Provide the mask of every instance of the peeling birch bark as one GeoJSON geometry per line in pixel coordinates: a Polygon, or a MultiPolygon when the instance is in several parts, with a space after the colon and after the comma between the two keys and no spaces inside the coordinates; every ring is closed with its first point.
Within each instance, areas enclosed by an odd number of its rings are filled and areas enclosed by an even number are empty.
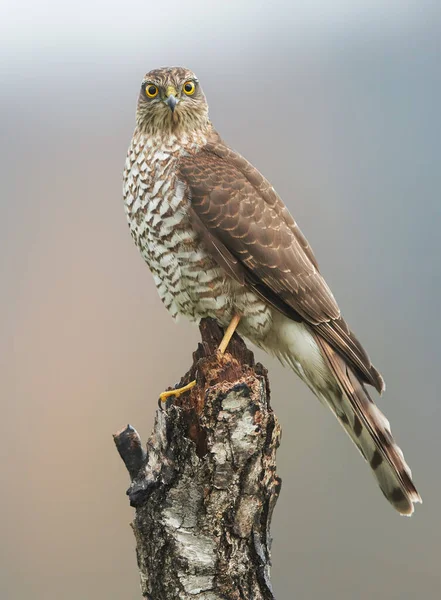
{"type": "Polygon", "coordinates": [[[266,371],[254,358],[240,337],[235,334],[224,357],[216,356],[216,349],[222,337],[222,331],[213,320],[206,319],[201,322],[202,341],[193,356],[193,365],[177,387],[183,386],[196,377],[197,384],[191,391],[178,398],[173,397],[158,409],[152,434],[144,452],[138,433],[130,426],[114,435],[115,443],[131,477],[131,485],[127,492],[131,504],[136,510],[132,527],[135,535],[143,599],[156,600],[274,600],[270,579],[270,526],[272,514],[282,484],[276,473],[276,452],[280,439],[280,428],[269,402],[269,388],[266,371]]]}

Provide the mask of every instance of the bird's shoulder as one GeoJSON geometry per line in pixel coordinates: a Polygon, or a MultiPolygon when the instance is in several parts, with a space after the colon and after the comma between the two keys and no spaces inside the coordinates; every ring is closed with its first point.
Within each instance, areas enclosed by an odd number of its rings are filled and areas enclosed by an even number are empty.
{"type": "MultiPolygon", "coordinates": [[[[300,247],[313,270],[319,270],[318,264],[310,245],[290,212],[272,185],[257,168],[238,152],[225,143],[214,127],[209,135],[205,144],[199,148],[197,152],[185,155],[179,162],[179,172],[201,194],[215,197],[219,203],[223,201],[227,202],[233,198],[238,192],[242,192],[242,198],[248,206],[249,213],[254,207],[260,215],[264,212],[272,217],[273,224],[279,228],[281,224],[285,231],[293,236],[294,240],[300,247]]],[[[293,240],[286,239],[287,243],[291,244],[293,240]]]]}

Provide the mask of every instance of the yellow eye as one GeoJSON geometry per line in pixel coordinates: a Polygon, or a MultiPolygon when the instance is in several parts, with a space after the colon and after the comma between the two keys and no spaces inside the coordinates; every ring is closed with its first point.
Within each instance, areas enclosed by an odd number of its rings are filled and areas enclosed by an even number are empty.
{"type": "Polygon", "coordinates": [[[184,84],[183,89],[184,93],[189,96],[194,94],[195,90],[195,86],[194,82],[190,81],[188,81],[184,84]]]}
{"type": "Polygon", "coordinates": [[[145,88],[145,92],[147,96],[147,97],[152,98],[156,97],[158,94],[158,90],[157,86],[152,84],[148,84],[145,88]]]}

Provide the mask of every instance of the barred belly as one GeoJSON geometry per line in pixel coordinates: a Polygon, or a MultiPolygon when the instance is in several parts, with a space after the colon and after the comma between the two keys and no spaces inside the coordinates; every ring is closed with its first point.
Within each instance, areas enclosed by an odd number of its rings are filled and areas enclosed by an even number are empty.
{"type": "Polygon", "coordinates": [[[190,229],[187,236],[194,239],[190,242],[187,238],[185,243],[180,243],[172,253],[158,243],[155,248],[158,253],[155,260],[150,267],[161,299],[173,316],[183,315],[194,322],[206,317],[214,318],[225,328],[235,314],[243,315],[240,330],[244,335],[252,338],[265,336],[271,324],[271,312],[267,305],[245,287],[236,282],[219,267],[200,245],[198,239],[193,237],[194,233],[190,229]]]}
{"type": "Polygon", "coordinates": [[[150,236],[149,252],[144,254],[151,270],[160,296],[166,307],[174,317],[182,315],[195,322],[205,317],[213,317],[224,327],[228,325],[234,315],[238,313],[243,316],[240,331],[249,337],[264,336],[270,326],[271,312],[266,304],[244,286],[239,284],[223,271],[201,245],[199,238],[191,228],[185,226],[189,220],[184,216],[179,227],[175,224],[170,235],[156,237],[155,232],[150,236]]]}

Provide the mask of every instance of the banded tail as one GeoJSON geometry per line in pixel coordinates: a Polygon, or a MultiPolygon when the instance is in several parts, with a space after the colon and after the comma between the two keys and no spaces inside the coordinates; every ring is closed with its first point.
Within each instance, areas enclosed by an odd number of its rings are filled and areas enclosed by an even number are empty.
{"type": "Polygon", "coordinates": [[[341,395],[335,394],[327,400],[330,407],[365,459],[369,464],[384,496],[400,514],[410,516],[414,511],[414,503],[423,502],[412,481],[411,471],[406,463],[402,452],[395,442],[392,436],[389,422],[370,397],[363,384],[341,356],[334,351],[328,343],[319,336],[315,336],[320,349],[336,379],[341,391],[341,395]]]}

